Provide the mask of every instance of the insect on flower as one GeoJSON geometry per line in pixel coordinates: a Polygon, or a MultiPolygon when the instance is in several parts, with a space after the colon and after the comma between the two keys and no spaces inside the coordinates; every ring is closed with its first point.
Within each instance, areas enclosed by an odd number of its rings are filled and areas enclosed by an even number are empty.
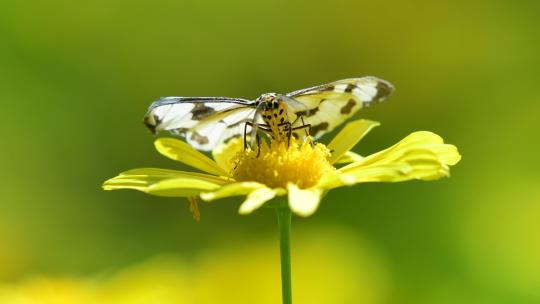
{"type": "Polygon", "coordinates": [[[104,190],[132,189],[159,196],[190,198],[190,210],[195,218],[199,218],[195,197],[208,201],[234,196],[247,196],[239,210],[241,214],[249,214],[274,198],[286,196],[291,211],[301,216],[309,216],[315,212],[324,194],[334,188],[370,182],[398,182],[410,180],[433,180],[449,176],[450,167],[458,163],[461,157],[456,147],[445,143],[440,136],[426,131],[414,132],[388,148],[365,157],[350,151],[378,122],[361,119],[350,121],[327,145],[300,138],[306,131],[315,139],[335,128],[371,102],[384,100],[393,92],[393,86],[373,76],[339,81],[282,95],[276,94],[265,94],[253,101],[232,98],[178,97],[163,98],[152,104],[145,118],[146,125],[154,132],[167,131],[179,134],[186,138],[186,142],[175,138],[159,137],[154,143],[157,150],[168,158],[184,163],[202,172],[181,171],[155,168],[139,168],[123,172],[103,183],[104,190]],[[264,133],[273,139],[260,142],[257,151],[245,148],[247,131],[264,133]],[[197,150],[212,150],[212,159],[197,150]]]}
{"type": "Polygon", "coordinates": [[[258,130],[277,141],[289,141],[292,136],[300,138],[309,135],[315,139],[332,130],[352,116],[363,107],[386,99],[395,90],[391,84],[375,77],[368,77],[345,79],[292,92],[287,94],[265,93],[255,100],[221,97],[163,97],[151,104],[144,118],[144,123],[152,132],[167,131],[184,137],[189,144],[198,150],[209,151],[221,143],[227,142],[234,137],[244,136],[244,147],[246,147],[247,134],[251,134],[251,140],[258,138],[258,130]]]}

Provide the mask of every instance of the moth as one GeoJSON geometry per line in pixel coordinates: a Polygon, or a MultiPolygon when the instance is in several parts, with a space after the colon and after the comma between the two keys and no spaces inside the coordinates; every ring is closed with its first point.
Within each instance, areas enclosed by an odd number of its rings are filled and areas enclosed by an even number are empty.
{"type": "Polygon", "coordinates": [[[274,140],[288,140],[291,136],[300,137],[309,135],[315,139],[332,130],[355,114],[358,110],[375,102],[383,101],[393,93],[394,87],[387,81],[371,76],[345,79],[296,91],[286,94],[266,93],[254,100],[223,97],[163,97],[152,103],[144,117],[144,124],[155,134],[161,131],[167,131],[185,138],[188,144],[199,150],[209,151],[219,144],[238,136],[255,135],[260,131],[265,133],[274,140]]]}

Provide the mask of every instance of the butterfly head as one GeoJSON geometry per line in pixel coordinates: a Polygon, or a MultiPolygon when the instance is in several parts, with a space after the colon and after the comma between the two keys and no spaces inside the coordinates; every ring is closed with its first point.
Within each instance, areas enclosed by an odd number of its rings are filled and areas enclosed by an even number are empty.
{"type": "Polygon", "coordinates": [[[259,106],[264,110],[268,110],[273,108],[274,106],[278,101],[278,94],[274,93],[265,93],[260,96],[256,101],[259,106]]]}

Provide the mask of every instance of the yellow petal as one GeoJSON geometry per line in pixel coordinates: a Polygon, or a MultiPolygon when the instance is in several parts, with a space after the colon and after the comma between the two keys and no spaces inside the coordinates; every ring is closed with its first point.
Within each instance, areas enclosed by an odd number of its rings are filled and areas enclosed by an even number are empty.
{"type": "Polygon", "coordinates": [[[424,147],[429,148],[429,150],[435,153],[440,161],[451,166],[452,166],[458,163],[461,159],[461,155],[460,155],[456,146],[447,144],[435,144],[433,145],[427,145],[424,147]]]}
{"type": "Polygon", "coordinates": [[[301,216],[306,217],[311,215],[315,212],[319,205],[323,191],[319,188],[301,189],[291,183],[288,186],[288,194],[289,206],[294,213],[301,216]]]}
{"type": "Polygon", "coordinates": [[[230,173],[233,169],[235,165],[231,162],[238,152],[242,151],[244,147],[244,141],[243,137],[238,137],[232,139],[226,143],[220,144],[216,146],[212,152],[212,155],[217,164],[226,172],[230,173]]]}
{"type": "Polygon", "coordinates": [[[148,187],[147,193],[159,196],[172,197],[187,197],[199,195],[202,191],[212,191],[217,189],[221,187],[220,185],[206,181],[198,179],[188,178],[174,178],[165,180],[155,183],[148,187]]]}
{"type": "Polygon", "coordinates": [[[221,185],[228,184],[232,181],[232,179],[225,177],[211,175],[203,173],[182,171],[166,169],[154,168],[137,168],[120,173],[119,175],[124,177],[129,176],[151,176],[158,177],[162,179],[181,177],[185,177],[196,178],[216,183],[221,185]]]}
{"type": "Polygon", "coordinates": [[[257,189],[266,188],[267,187],[263,184],[255,182],[240,182],[236,183],[232,183],[224,186],[212,192],[201,193],[201,198],[206,201],[210,201],[221,198],[236,196],[246,195],[257,189]]]}
{"type": "Polygon", "coordinates": [[[132,189],[159,196],[177,196],[184,197],[197,195],[202,191],[214,190],[229,182],[224,179],[209,175],[198,173],[187,172],[152,168],[142,168],[124,172],[117,176],[106,181],[103,185],[103,190],[132,189]]]}
{"type": "Polygon", "coordinates": [[[406,160],[405,162],[401,163],[386,164],[374,165],[363,168],[359,168],[348,170],[342,174],[341,178],[344,183],[349,185],[364,182],[397,182],[415,179],[426,180],[432,180],[449,176],[449,170],[448,166],[439,162],[434,154],[431,158],[426,155],[420,156],[418,154],[419,158],[406,160]]]}
{"type": "Polygon", "coordinates": [[[387,149],[366,157],[362,160],[338,169],[340,175],[340,179],[329,180],[324,186],[330,188],[364,182],[396,182],[414,179],[427,180],[432,180],[444,177],[449,176],[449,166],[456,164],[460,160],[460,156],[455,146],[444,143],[441,137],[433,133],[423,131],[413,133],[408,136],[395,145],[387,149]]]}
{"type": "Polygon", "coordinates": [[[259,208],[266,202],[270,200],[276,196],[277,192],[276,190],[271,188],[263,187],[264,188],[259,188],[249,193],[246,199],[240,207],[239,212],[240,214],[245,215],[250,213],[259,208]]]}
{"type": "Polygon", "coordinates": [[[350,182],[348,181],[344,181],[344,177],[339,170],[335,170],[334,172],[327,174],[325,174],[317,184],[315,187],[322,189],[331,189],[342,186],[345,184],[350,184],[350,182]]]}
{"type": "Polygon", "coordinates": [[[191,147],[190,145],[180,140],[172,138],[158,138],[154,143],[157,150],[163,155],[169,158],[183,163],[211,174],[226,176],[228,175],[218,164],[200,152],[191,147]]]}
{"type": "Polygon", "coordinates": [[[346,164],[354,162],[360,161],[364,158],[362,156],[356,153],[351,151],[348,151],[340,157],[334,164],[346,164]]]}
{"type": "MultiPolygon", "coordinates": [[[[412,133],[393,146],[384,150],[366,157],[360,162],[362,165],[366,165],[377,162],[383,161],[387,163],[391,162],[400,157],[404,153],[414,149],[425,148],[435,153],[441,160],[450,165],[456,164],[460,159],[461,157],[457,151],[456,146],[445,144],[442,138],[436,134],[426,131],[419,131],[412,133]]],[[[348,166],[355,166],[352,164],[348,166]]]]}
{"type": "Polygon", "coordinates": [[[123,176],[132,175],[149,175],[163,177],[189,177],[198,178],[223,185],[228,184],[233,180],[230,178],[221,176],[217,176],[203,173],[183,171],[166,169],[154,168],[137,168],[120,173],[119,175],[123,176]]]}
{"type": "Polygon", "coordinates": [[[356,120],[349,123],[339,132],[329,144],[327,148],[333,151],[329,161],[332,164],[336,162],[344,154],[353,147],[373,128],[380,125],[379,122],[361,119],[360,120],[356,120]]]}

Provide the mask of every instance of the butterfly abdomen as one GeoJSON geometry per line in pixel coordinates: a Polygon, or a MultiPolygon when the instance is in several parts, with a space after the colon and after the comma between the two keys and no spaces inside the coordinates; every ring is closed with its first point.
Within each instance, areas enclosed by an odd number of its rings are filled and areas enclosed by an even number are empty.
{"type": "Polygon", "coordinates": [[[264,104],[261,113],[263,119],[266,126],[270,131],[269,133],[274,140],[287,140],[290,136],[290,130],[291,126],[290,122],[288,118],[287,110],[287,106],[285,102],[274,97],[271,97],[264,100],[264,104]]]}

